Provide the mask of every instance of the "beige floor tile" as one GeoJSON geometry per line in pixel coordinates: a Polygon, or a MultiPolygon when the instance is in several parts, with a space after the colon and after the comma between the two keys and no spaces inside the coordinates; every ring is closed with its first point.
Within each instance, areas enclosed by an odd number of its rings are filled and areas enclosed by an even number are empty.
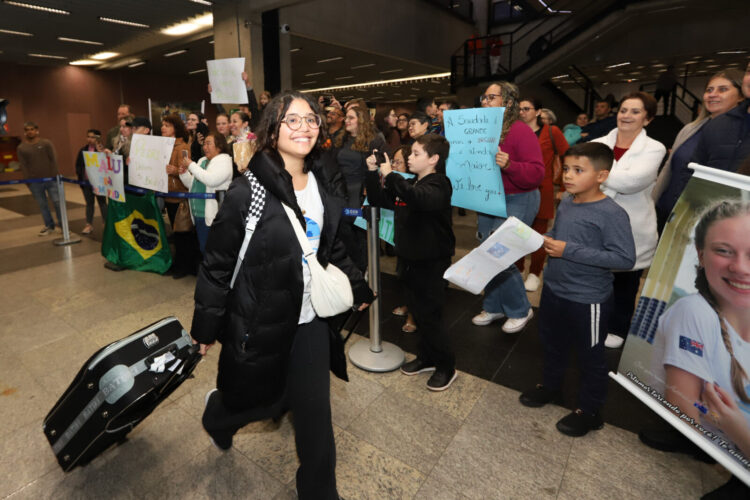
{"type": "Polygon", "coordinates": [[[661,452],[644,446],[635,434],[610,425],[606,425],[603,429],[574,440],[570,453],[566,473],[596,475],[601,479],[606,478],[606,482],[614,487],[635,495],[657,495],[661,498],[686,498],[697,497],[702,488],[699,463],[685,455],[661,452]],[[602,474],[602,464],[606,464],[606,475],[602,474]],[[665,481],[669,482],[670,488],[664,488],[665,481]]]}
{"type": "Polygon", "coordinates": [[[403,396],[399,393],[388,391],[380,396],[351,424],[348,430],[353,434],[426,475],[429,473],[457,432],[460,426],[459,420],[440,410],[403,396]]]}
{"type": "Polygon", "coordinates": [[[391,386],[393,390],[422,403],[440,410],[460,420],[466,419],[474,405],[490,382],[460,371],[450,389],[440,392],[434,392],[427,389],[426,384],[432,372],[412,376],[400,375],[391,386]]]}
{"type": "Polygon", "coordinates": [[[393,499],[409,499],[413,498],[426,477],[396,458],[389,455],[343,429],[335,428],[335,434],[337,450],[337,488],[340,495],[348,500],[393,499]]]}
{"type": "MultiPolygon", "coordinates": [[[[388,372],[372,372],[361,369],[353,365],[348,357],[348,353],[351,346],[360,341],[364,341],[369,342],[369,338],[354,333],[345,346],[345,350],[347,354],[347,365],[349,373],[355,373],[362,377],[384,386],[389,387],[399,380],[400,380],[401,375],[398,369],[388,372]]],[[[407,353],[407,359],[409,359],[409,355],[407,353]]]]}
{"type": "Polygon", "coordinates": [[[0,436],[4,436],[17,430],[32,422],[40,422],[51,407],[49,403],[49,395],[33,376],[19,361],[3,368],[3,372],[0,378],[0,418],[2,422],[0,429],[0,436]]]}
{"type": "MultiPolygon", "coordinates": [[[[37,417],[25,425],[11,430],[5,429],[0,438],[3,444],[0,458],[0,498],[7,496],[28,485],[38,478],[59,467],[42,430],[41,417],[37,417]]],[[[5,415],[4,409],[0,408],[0,414],[5,415]]]]}
{"type": "Polygon", "coordinates": [[[19,359],[30,372],[38,379],[51,372],[63,371],[75,374],[83,365],[99,348],[94,342],[77,332],[71,335],[64,337],[39,347],[28,350],[19,355],[19,359]]]}
{"type": "Polygon", "coordinates": [[[459,431],[438,462],[431,474],[439,478],[449,478],[454,490],[461,492],[469,498],[486,499],[527,498],[556,498],[565,467],[564,462],[551,459],[548,454],[530,452],[518,445],[488,433],[479,433],[468,430],[466,426],[459,431]]]}
{"type": "Polygon", "coordinates": [[[148,500],[177,499],[237,499],[246,498],[269,499],[273,498],[285,489],[283,485],[241,454],[232,451],[222,452],[210,447],[165,477],[156,488],[145,493],[142,498],[148,500]]]}
{"type": "Polygon", "coordinates": [[[615,500],[623,500],[635,498],[649,498],[647,497],[636,496],[634,492],[623,489],[609,481],[606,477],[590,475],[582,472],[572,471],[567,471],[564,476],[560,489],[558,500],[596,500],[605,498],[615,500]]]}
{"type": "Polygon", "coordinates": [[[526,451],[547,454],[552,460],[565,460],[569,453],[574,439],[557,431],[555,425],[558,420],[567,414],[570,410],[554,405],[547,405],[541,408],[527,408],[519,403],[519,392],[496,384],[490,384],[475,405],[465,422],[466,428],[474,432],[486,432],[513,443],[526,451]]]}
{"type": "Polygon", "coordinates": [[[346,382],[331,374],[331,407],[333,424],[346,429],[355,418],[363,412],[365,408],[372,404],[385,389],[382,385],[362,376],[359,370],[348,370],[350,380],[346,382]]]}
{"type": "Polygon", "coordinates": [[[453,482],[450,478],[438,477],[432,473],[422,485],[413,500],[470,500],[470,498],[457,491],[453,487],[453,482]]]}
{"type": "Polygon", "coordinates": [[[702,486],[702,494],[708,493],[720,487],[730,479],[731,475],[725,468],[717,464],[712,465],[700,463],[699,466],[701,474],[702,486]]]}
{"type": "Polygon", "coordinates": [[[268,420],[251,424],[241,429],[234,437],[233,446],[241,453],[247,457],[277,480],[284,484],[288,484],[294,480],[299,463],[297,459],[294,438],[294,430],[288,413],[278,425],[268,420]]]}

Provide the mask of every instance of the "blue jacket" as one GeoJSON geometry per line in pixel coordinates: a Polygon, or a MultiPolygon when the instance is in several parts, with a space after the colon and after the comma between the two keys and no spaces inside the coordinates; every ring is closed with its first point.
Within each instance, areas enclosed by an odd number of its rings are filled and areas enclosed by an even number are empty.
{"type": "Polygon", "coordinates": [[[709,121],[702,129],[702,135],[692,158],[693,162],[718,169],[736,172],[743,161],[750,156],[750,116],[747,111],[750,106],[750,99],[745,99],[735,108],[709,121]]]}

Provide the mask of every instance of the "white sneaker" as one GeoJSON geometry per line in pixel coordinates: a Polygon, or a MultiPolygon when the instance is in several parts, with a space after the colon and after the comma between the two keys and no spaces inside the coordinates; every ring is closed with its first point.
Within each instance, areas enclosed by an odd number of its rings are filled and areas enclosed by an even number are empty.
{"type": "Polygon", "coordinates": [[[508,318],[501,329],[506,333],[516,333],[524,329],[529,321],[533,316],[533,309],[530,308],[527,315],[522,318],[508,318]]]}
{"type": "Polygon", "coordinates": [[[537,291],[541,282],[540,278],[536,275],[530,272],[525,282],[525,289],[529,292],[533,292],[537,291]]]}
{"type": "Polygon", "coordinates": [[[479,326],[485,326],[506,316],[502,313],[490,313],[486,311],[482,310],[480,313],[472,318],[472,324],[479,326]]]}
{"type": "Polygon", "coordinates": [[[621,347],[624,343],[624,338],[619,336],[615,334],[609,333],[606,338],[604,343],[605,347],[613,349],[617,349],[621,347]]]}

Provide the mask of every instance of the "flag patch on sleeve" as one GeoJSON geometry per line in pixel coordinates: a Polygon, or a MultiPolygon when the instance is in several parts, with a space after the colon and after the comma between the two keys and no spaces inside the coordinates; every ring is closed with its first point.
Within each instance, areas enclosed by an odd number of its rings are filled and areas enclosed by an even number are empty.
{"type": "Polygon", "coordinates": [[[679,348],[687,351],[700,357],[703,357],[704,344],[697,341],[684,336],[679,336],[679,348]]]}

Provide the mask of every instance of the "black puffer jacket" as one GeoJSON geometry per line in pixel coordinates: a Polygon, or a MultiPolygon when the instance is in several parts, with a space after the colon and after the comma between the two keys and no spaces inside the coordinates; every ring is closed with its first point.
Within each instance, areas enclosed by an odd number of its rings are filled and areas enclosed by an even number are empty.
{"type": "Polygon", "coordinates": [[[709,121],[701,130],[701,136],[691,161],[707,166],[735,173],[746,158],[750,157],[750,117],[748,113],[750,106],[750,99],[745,99],[739,105],[727,112],[709,121]]]}
{"type": "MultiPolygon", "coordinates": [[[[216,217],[211,226],[204,259],[199,271],[195,294],[195,309],[191,333],[194,339],[206,345],[218,340],[223,344],[219,364],[218,388],[224,392],[239,394],[248,407],[264,406],[275,402],[283,395],[288,358],[300,314],[303,290],[302,251],[281,202],[291,206],[304,228],[304,219],[296,200],[290,174],[283,169],[281,159],[276,152],[259,152],[252,159],[249,168],[267,191],[264,210],[251,241],[233,289],[229,285],[245,233],[245,221],[251,201],[251,190],[248,180],[243,176],[233,181],[216,217]]],[[[347,257],[343,245],[336,237],[343,206],[343,200],[329,194],[331,182],[323,168],[309,164],[317,180],[324,209],[324,220],[317,258],[324,267],[331,261],[349,276],[356,303],[370,302],[373,297],[362,276],[347,257]]]]}

